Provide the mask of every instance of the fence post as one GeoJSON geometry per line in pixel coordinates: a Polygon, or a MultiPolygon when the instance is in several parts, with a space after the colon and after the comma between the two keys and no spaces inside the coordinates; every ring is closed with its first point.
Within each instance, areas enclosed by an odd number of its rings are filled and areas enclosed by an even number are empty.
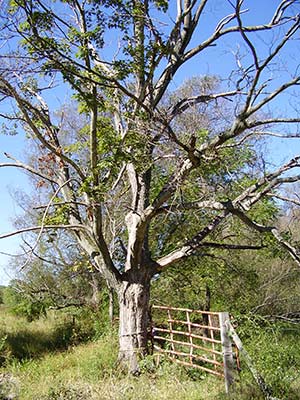
{"type": "Polygon", "coordinates": [[[232,343],[227,326],[227,322],[229,321],[229,313],[224,312],[219,313],[219,318],[221,333],[222,350],[223,356],[224,369],[225,385],[226,393],[229,393],[230,386],[231,386],[234,380],[233,373],[234,362],[233,361],[232,343]]]}
{"type": "Polygon", "coordinates": [[[240,339],[230,322],[226,325],[230,333],[230,337],[231,337],[240,353],[243,357],[255,380],[256,381],[265,397],[266,400],[280,400],[275,397],[272,397],[272,393],[271,389],[266,383],[263,378],[258,371],[257,371],[251,358],[247,351],[245,349],[240,339]]]}

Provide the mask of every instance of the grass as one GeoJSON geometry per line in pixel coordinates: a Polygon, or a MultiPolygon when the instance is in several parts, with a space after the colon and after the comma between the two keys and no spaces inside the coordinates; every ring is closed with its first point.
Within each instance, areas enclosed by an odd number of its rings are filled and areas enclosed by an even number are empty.
{"type": "Polygon", "coordinates": [[[38,399],[43,400],[66,399],[64,400],[95,399],[134,400],[132,399],[149,400],[155,399],[170,400],[184,399],[188,400],[215,399],[218,394],[223,391],[223,382],[215,378],[192,380],[185,371],[174,365],[167,364],[163,365],[154,372],[145,371],[138,379],[120,372],[116,365],[116,336],[107,336],[96,342],[80,345],[63,352],[53,354],[49,354],[38,360],[32,360],[21,363],[16,361],[10,364],[6,369],[19,384],[19,399],[26,400],[38,399]]]}
{"type": "MultiPolygon", "coordinates": [[[[259,400],[264,398],[245,367],[230,396],[224,395],[224,383],[220,379],[164,361],[156,369],[151,356],[141,362],[142,375],[137,378],[127,375],[117,367],[117,333],[113,332],[98,334],[98,340],[78,344],[83,332],[79,322],[74,326],[68,316],[56,313],[50,314],[48,318],[29,323],[22,319],[10,316],[3,308],[0,312],[0,340],[0,354],[5,354],[0,372],[0,400],[9,398],[23,400],[145,400],[226,400],[259,400]]],[[[258,369],[275,390],[274,394],[282,399],[291,400],[299,399],[300,385],[299,369],[300,365],[299,344],[299,331],[287,334],[285,330],[271,333],[266,330],[261,330],[260,334],[250,335],[244,343],[251,354],[258,369]]],[[[252,330],[247,328],[247,334],[252,330]]]]}
{"type": "Polygon", "coordinates": [[[28,323],[25,318],[16,317],[8,313],[6,309],[2,308],[0,314],[0,346],[2,346],[2,358],[0,355],[0,361],[5,361],[2,359],[12,359],[22,360],[36,358],[51,351],[66,349],[70,343],[76,339],[76,329],[70,316],[60,314],[50,313],[48,318],[44,318],[28,323]]]}
{"type": "Polygon", "coordinates": [[[209,377],[199,374],[197,379],[193,376],[189,375],[188,371],[173,364],[164,363],[154,370],[151,356],[142,362],[142,374],[138,379],[127,375],[117,368],[117,332],[103,335],[99,340],[81,344],[74,345],[69,337],[68,318],[64,321],[64,317],[51,314],[47,319],[43,319],[29,323],[24,319],[12,316],[2,309],[0,313],[0,326],[6,326],[2,331],[2,337],[6,337],[6,359],[0,370],[0,386],[2,376],[2,388],[0,392],[0,400],[4,399],[10,394],[15,394],[18,400],[62,400],[96,399],[101,400],[129,400],[133,399],[148,400],[156,399],[169,400],[184,399],[188,400],[215,399],[224,389],[223,382],[213,377],[209,377]]]}

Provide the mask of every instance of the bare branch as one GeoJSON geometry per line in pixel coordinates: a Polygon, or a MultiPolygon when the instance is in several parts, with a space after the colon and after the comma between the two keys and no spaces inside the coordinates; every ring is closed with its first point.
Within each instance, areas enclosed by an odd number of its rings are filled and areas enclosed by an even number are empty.
{"type": "Polygon", "coordinates": [[[29,103],[26,99],[22,98],[9,82],[2,77],[0,77],[1,87],[0,85],[0,90],[8,93],[17,103],[19,107],[25,118],[26,122],[33,132],[37,137],[42,144],[54,154],[63,162],[65,162],[73,167],[78,174],[80,178],[84,181],[86,177],[85,176],[77,164],[72,160],[63,154],[62,155],[61,149],[51,144],[50,141],[46,140],[37,127],[29,114],[29,110],[40,120],[45,124],[46,129],[50,130],[50,137],[53,136],[52,128],[53,128],[45,118],[45,115],[32,104],[29,103]]]}
{"type": "Polygon", "coordinates": [[[240,244],[224,243],[204,242],[200,242],[202,243],[198,246],[201,247],[205,247],[216,248],[232,250],[260,250],[267,247],[264,245],[254,245],[240,244]]]}
{"type": "Polygon", "coordinates": [[[35,243],[32,248],[33,252],[36,249],[40,241],[41,237],[43,233],[44,228],[43,227],[45,223],[46,219],[48,215],[49,210],[52,203],[56,197],[63,188],[65,186],[69,184],[72,180],[73,179],[69,179],[69,180],[65,182],[57,188],[57,189],[53,195],[50,199],[46,208],[43,214],[41,222],[41,228],[39,232],[35,243]]]}
{"type": "Polygon", "coordinates": [[[40,231],[41,229],[46,230],[60,229],[67,230],[86,230],[86,228],[82,225],[68,225],[61,224],[63,225],[46,225],[40,226],[42,225],[37,226],[33,226],[25,228],[20,229],[9,233],[0,235],[0,239],[4,239],[10,237],[24,233],[34,231],[40,231]]]}
{"type": "Polygon", "coordinates": [[[229,212],[225,211],[222,214],[214,218],[210,224],[208,225],[190,240],[185,243],[182,247],[173,251],[167,255],[155,261],[156,265],[159,270],[164,268],[176,262],[195,253],[198,248],[201,241],[216,229],[220,224],[229,214],[229,212]]]}
{"type": "MultiPolygon", "coordinates": [[[[173,251],[169,254],[156,260],[157,268],[161,269],[195,253],[196,250],[201,247],[204,239],[209,235],[230,215],[235,215],[251,228],[262,233],[271,233],[275,238],[289,253],[296,262],[300,265],[300,258],[297,253],[297,250],[283,238],[278,230],[274,227],[264,226],[253,221],[245,214],[243,210],[248,210],[257,202],[272,190],[282,183],[290,183],[300,181],[300,175],[285,177],[280,176],[286,172],[296,167],[300,167],[299,160],[300,157],[296,157],[275,171],[258,180],[255,184],[246,189],[232,201],[218,202],[213,201],[195,202],[189,205],[193,207],[200,206],[217,210],[218,211],[222,210],[222,213],[215,217],[210,223],[191,239],[189,240],[179,248],[173,251]]],[[[163,207],[161,211],[167,211],[169,207],[163,207]]]]}
{"type": "Polygon", "coordinates": [[[164,203],[169,200],[171,196],[176,190],[184,181],[189,174],[197,165],[193,164],[192,160],[186,159],[182,164],[179,170],[174,174],[166,185],[162,189],[149,207],[145,211],[145,216],[148,220],[153,216],[158,208],[164,203]]]}
{"type": "Polygon", "coordinates": [[[58,184],[58,182],[51,177],[40,172],[36,170],[30,166],[19,161],[10,155],[6,153],[4,153],[6,157],[15,161],[16,162],[10,163],[0,163],[0,168],[3,167],[14,167],[26,170],[27,171],[34,175],[38,176],[41,178],[54,184],[58,184]]]}
{"type": "Polygon", "coordinates": [[[224,98],[226,99],[236,95],[240,93],[239,91],[229,91],[231,92],[226,92],[214,94],[202,95],[185,98],[181,100],[174,106],[172,108],[169,112],[171,119],[181,114],[189,108],[192,107],[197,104],[202,103],[207,103],[213,100],[215,100],[219,98],[224,98]]]}
{"type": "Polygon", "coordinates": [[[284,13],[287,8],[294,3],[294,0],[283,0],[279,5],[275,12],[271,21],[271,23],[275,25],[279,23],[283,18],[284,13]]]}
{"type": "Polygon", "coordinates": [[[248,122],[247,123],[247,128],[250,129],[260,126],[264,125],[277,124],[291,124],[300,123],[300,118],[294,117],[296,118],[283,118],[280,117],[276,118],[272,118],[255,120],[248,122]]]}
{"type": "MultiPolygon", "coordinates": [[[[64,205],[73,204],[86,207],[89,207],[89,204],[84,202],[70,201],[62,201],[60,202],[56,202],[51,204],[50,207],[59,207],[64,205]]],[[[48,207],[48,203],[47,205],[42,205],[33,207],[33,209],[37,209],[36,210],[40,209],[44,209],[48,207]]]]}
{"type": "Polygon", "coordinates": [[[179,210],[199,210],[203,209],[218,210],[224,210],[225,208],[223,203],[212,199],[212,200],[197,201],[180,203],[173,203],[170,205],[163,206],[157,209],[156,215],[167,213],[179,210]]]}
{"type": "Polygon", "coordinates": [[[283,201],[288,202],[289,202],[298,206],[300,206],[300,201],[293,198],[291,198],[277,194],[273,193],[269,193],[271,194],[266,194],[270,197],[276,198],[283,201]]]}
{"type": "MultiPolygon", "coordinates": [[[[207,39],[197,46],[187,52],[184,56],[182,63],[192,58],[199,53],[205,49],[211,46],[222,36],[232,33],[240,31],[240,26],[235,26],[229,27],[222,30],[225,24],[218,26],[218,30],[215,30],[213,34],[207,39]]],[[[270,24],[251,26],[243,26],[243,32],[259,32],[268,30],[273,29],[274,25],[270,23],[270,24]]],[[[232,17],[226,24],[234,18],[232,17]]]]}
{"type": "Polygon", "coordinates": [[[298,75],[297,77],[288,82],[285,83],[275,90],[268,96],[267,96],[257,104],[248,109],[243,116],[244,117],[248,118],[251,114],[252,115],[264,106],[269,103],[273,100],[279,95],[281,94],[289,88],[293,87],[300,84],[300,78],[298,75]]]}
{"type": "MultiPolygon", "coordinates": [[[[288,42],[294,34],[299,27],[300,20],[300,16],[298,14],[296,21],[285,35],[281,41],[276,47],[263,62],[259,64],[258,58],[256,58],[256,72],[252,80],[251,86],[248,93],[243,109],[240,114],[247,118],[263,106],[273,99],[279,94],[286,89],[285,85],[271,93],[271,95],[266,97],[257,105],[253,106],[254,102],[257,98],[257,86],[260,78],[263,72],[273,59],[278,55],[281,50],[288,42]]],[[[252,45],[252,43],[248,41],[248,46],[252,45]]],[[[241,34],[245,34],[243,29],[241,34]]],[[[255,57],[257,57],[256,52],[255,57]]],[[[297,82],[293,83],[296,84],[297,82]]]]}
{"type": "Polygon", "coordinates": [[[282,247],[286,249],[291,256],[297,263],[299,266],[300,264],[300,252],[286,240],[283,237],[277,228],[270,226],[265,226],[257,223],[253,221],[240,210],[235,209],[231,209],[230,211],[239,218],[247,225],[251,228],[261,233],[265,233],[270,232],[273,236],[282,247]]]}
{"type": "Polygon", "coordinates": [[[259,69],[259,60],[256,49],[252,42],[250,41],[245,32],[243,28],[243,24],[241,18],[241,12],[240,8],[242,3],[241,2],[237,2],[236,11],[236,15],[238,23],[238,25],[240,29],[239,30],[244,40],[248,46],[252,54],[254,62],[256,69],[259,69]]]}

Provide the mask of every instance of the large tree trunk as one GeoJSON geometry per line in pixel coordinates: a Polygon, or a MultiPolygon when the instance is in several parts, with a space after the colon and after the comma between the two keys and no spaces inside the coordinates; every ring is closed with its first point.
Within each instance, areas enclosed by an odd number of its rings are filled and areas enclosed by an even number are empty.
{"type": "Polygon", "coordinates": [[[139,374],[138,360],[147,354],[147,343],[149,315],[150,282],[142,283],[132,283],[124,281],[122,284],[118,292],[119,308],[119,362],[127,367],[132,374],[139,374]]]}

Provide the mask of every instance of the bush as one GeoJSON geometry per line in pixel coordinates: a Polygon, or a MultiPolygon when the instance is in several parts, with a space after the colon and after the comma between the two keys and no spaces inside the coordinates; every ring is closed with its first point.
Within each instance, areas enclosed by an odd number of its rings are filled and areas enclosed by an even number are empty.
{"type": "Polygon", "coordinates": [[[37,299],[32,299],[24,295],[20,292],[18,292],[15,288],[11,287],[6,287],[3,291],[3,301],[4,305],[8,307],[9,311],[16,316],[25,317],[29,323],[39,318],[42,316],[46,316],[47,304],[44,302],[37,299]]]}
{"type": "Polygon", "coordinates": [[[4,310],[1,311],[0,327],[2,322],[4,327],[0,330],[0,365],[8,361],[15,359],[21,361],[40,357],[49,352],[64,350],[77,345],[80,343],[85,343],[103,336],[109,331],[111,332],[111,325],[106,321],[100,318],[104,317],[101,312],[97,313],[88,308],[62,310],[60,311],[51,310],[46,317],[28,323],[25,319],[11,315],[4,310]]]}
{"type": "MultiPolygon", "coordinates": [[[[256,367],[263,377],[275,396],[285,399],[292,400],[299,399],[300,382],[296,383],[299,375],[300,361],[299,345],[300,335],[300,327],[286,323],[273,323],[261,317],[250,317],[252,318],[240,317],[237,331],[243,342],[245,347],[251,356],[256,367]]],[[[245,379],[244,373],[241,379],[245,379]]],[[[243,369],[248,368],[244,365],[243,369]]]]}

